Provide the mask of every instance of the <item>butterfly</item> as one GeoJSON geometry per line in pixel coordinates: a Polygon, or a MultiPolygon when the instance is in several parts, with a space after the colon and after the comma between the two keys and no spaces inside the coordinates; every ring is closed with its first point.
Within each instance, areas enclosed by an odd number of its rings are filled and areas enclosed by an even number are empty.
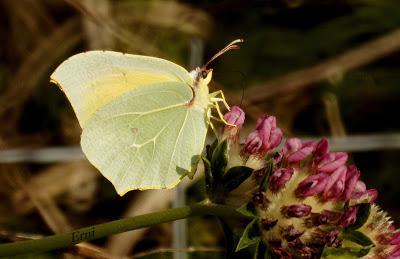
{"type": "Polygon", "coordinates": [[[208,85],[212,77],[212,70],[207,66],[219,56],[230,49],[237,49],[243,40],[239,39],[232,42],[212,57],[205,65],[190,72],[175,63],[160,58],[109,51],[89,51],[72,56],[57,67],[51,76],[51,81],[60,87],[67,97],[73,108],[82,129],[81,146],[87,158],[114,186],[120,196],[131,190],[157,189],[172,188],[186,176],[193,177],[204,146],[208,126],[213,127],[211,120],[211,109],[216,108],[220,120],[224,121],[219,105],[221,103],[229,109],[222,91],[209,93],[208,85]]]}

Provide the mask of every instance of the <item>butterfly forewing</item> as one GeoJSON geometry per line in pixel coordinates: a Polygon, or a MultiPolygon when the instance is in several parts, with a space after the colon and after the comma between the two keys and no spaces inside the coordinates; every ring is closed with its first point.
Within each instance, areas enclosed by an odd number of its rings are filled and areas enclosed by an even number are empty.
{"type": "Polygon", "coordinates": [[[188,85],[192,85],[192,79],[184,68],[167,60],[153,57],[126,54],[110,51],[90,51],[75,55],[62,63],[54,72],[51,76],[51,80],[60,86],[67,96],[73,107],[81,126],[84,127],[85,123],[93,114],[97,110],[115,98],[135,88],[144,87],[155,83],[170,82],[182,82],[188,85]]]}

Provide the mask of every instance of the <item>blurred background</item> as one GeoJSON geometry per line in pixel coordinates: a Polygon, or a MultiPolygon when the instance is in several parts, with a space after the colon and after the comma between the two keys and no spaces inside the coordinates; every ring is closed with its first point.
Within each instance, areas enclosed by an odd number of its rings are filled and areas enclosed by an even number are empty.
{"type": "MultiPolygon", "coordinates": [[[[378,203],[399,223],[400,209],[397,198],[400,191],[400,122],[399,118],[400,84],[400,4],[398,0],[233,0],[205,1],[89,0],[0,0],[0,241],[5,242],[34,238],[120,218],[164,209],[170,206],[175,196],[174,191],[155,191],[131,192],[121,198],[115,192],[111,184],[86,161],[79,148],[81,130],[70,105],[62,92],[48,81],[50,74],[64,60],[73,54],[92,49],[106,49],[165,58],[190,69],[207,59],[233,39],[245,38],[242,49],[225,55],[213,63],[214,75],[210,90],[223,89],[230,105],[238,104],[246,111],[247,121],[244,132],[250,132],[258,116],[264,113],[275,115],[286,136],[300,136],[306,138],[329,137],[334,149],[351,152],[351,159],[359,168],[368,187],[379,189],[378,203]]],[[[118,235],[66,250],[44,254],[43,258],[63,257],[68,258],[108,258],[125,256],[133,258],[172,258],[173,229],[169,223],[150,228],[118,235]]],[[[184,251],[188,258],[222,258],[224,242],[222,232],[214,218],[190,218],[184,251]]],[[[201,180],[182,184],[188,203],[203,200],[205,189],[201,180]]]]}

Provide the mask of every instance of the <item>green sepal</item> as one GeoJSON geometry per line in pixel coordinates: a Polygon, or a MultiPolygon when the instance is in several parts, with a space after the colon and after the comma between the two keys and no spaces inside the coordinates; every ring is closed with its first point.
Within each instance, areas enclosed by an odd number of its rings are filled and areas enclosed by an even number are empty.
{"type": "Polygon", "coordinates": [[[351,241],[364,247],[370,246],[374,246],[374,244],[372,240],[367,236],[361,232],[360,231],[348,230],[347,230],[342,233],[341,237],[344,239],[351,241]]]}
{"type": "Polygon", "coordinates": [[[207,195],[210,196],[211,192],[212,194],[213,192],[214,181],[211,169],[211,164],[209,160],[206,157],[202,156],[203,164],[204,164],[205,182],[205,187],[207,195]]]}
{"type": "Polygon", "coordinates": [[[254,218],[246,227],[240,239],[235,251],[236,252],[249,246],[255,244],[260,241],[260,231],[258,222],[259,220],[258,218],[254,218]]]}
{"type": "Polygon", "coordinates": [[[368,219],[368,218],[370,214],[371,204],[369,203],[362,203],[357,205],[358,207],[356,222],[346,228],[346,230],[354,230],[358,229],[363,226],[368,219]]]}
{"type": "MultiPolygon", "coordinates": [[[[228,161],[228,143],[226,139],[220,143],[216,146],[212,153],[212,156],[210,161],[211,163],[211,168],[213,177],[217,185],[220,180],[222,180],[228,161]]],[[[210,150],[211,152],[211,147],[210,150]]]]}
{"type": "Polygon", "coordinates": [[[246,203],[236,210],[243,215],[249,217],[257,217],[257,213],[256,208],[253,202],[249,202],[247,203],[246,203]]]}
{"type": "Polygon", "coordinates": [[[269,178],[272,173],[274,165],[273,163],[273,159],[270,159],[266,162],[266,166],[264,170],[264,176],[261,183],[259,189],[261,190],[259,191],[265,192],[267,189],[269,181],[269,178]]]}
{"type": "Polygon", "coordinates": [[[266,245],[260,240],[257,245],[254,255],[253,259],[270,259],[271,257],[268,251],[268,249],[266,245]]]}
{"type": "Polygon", "coordinates": [[[372,246],[371,247],[357,248],[341,248],[325,247],[322,254],[321,259],[350,259],[359,258],[364,256],[368,254],[372,246]]]}
{"type": "Polygon", "coordinates": [[[207,145],[206,148],[206,156],[209,161],[211,161],[212,157],[212,155],[214,151],[218,144],[218,139],[214,139],[216,140],[210,145],[207,145]]]}
{"type": "Polygon", "coordinates": [[[237,166],[229,169],[225,174],[222,182],[223,188],[225,192],[229,192],[235,189],[243,182],[249,177],[250,177],[253,171],[253,169],[249,167],[243,166],[237,166]]]}

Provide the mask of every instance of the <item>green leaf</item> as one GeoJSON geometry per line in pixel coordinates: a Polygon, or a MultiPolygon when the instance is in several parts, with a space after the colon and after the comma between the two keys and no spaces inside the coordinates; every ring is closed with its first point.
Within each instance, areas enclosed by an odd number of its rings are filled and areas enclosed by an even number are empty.
{"type": "Polygon", "coordinates": [[[235,189],[251,175],[253,171],[253,169],[249,167],[243,166],[237,166],[229,169],[223,178],[223,189],[227,192],[229,192],[235,189]]]}
{"type": "Polygon", "coordinates": [[[371,247],[356,249],[358,248],[341,248],[325,247],[321,257],[323,259],[348,259],[359,258],[363,256],[367,255],[371,248],[371,247]]]}
{"type": "Polygon", "coordinates": [[[342,237],[343,238],[365,247],[368,246],[374,246],[374,244],[370,238],[361,232],[359,231],[348,230],[343,232],[342,237]]]}
{"type": "Polygon", "coordinates": [[[244,216],[252,217],[256,217],[257,215],[256,208],[254,204],[255,203],[249,202],[245,204],[236,210],[244,216]]]}
{"type": "Polygon", "coordinates": [[[261,241],[260,240],[256,248],[254,255],[254,259],[269,259],[271,258],[269,254],[268,249],[265,244],[261,241]]]}
{"type": "Polygon", "coordinates": [[[228,161],[228,144],[226,138],[225,140],[218,144],[214,150],[212,155],[211,162],[211,168],[214,180],[215,180],[215,184],[218,184],[219,181],[222,180],[228,161]]]}
{"type": "Polygon", "coordinates": [[[267,189],[269,181],[269,178],[272,173],[274,164],[273,163],[273,159],[269,159],[266,163],[266,164],[265,170],[264,177],[260,185],[260,191],[265,192],[267,189]]]}
{"type": "Polygon", "coordinates": [[[354,230],[358,229],[363,226],[368,219],[370,212],[371,204],[369,203],[360,203],[362,204],[358,204],[357,218],[354,224],[351,225],[346,228],[346,230],[354,230]]]}
{"type": "Polygon", "coordinates": [[[207,195],[210,196],[213,192],[214,181],[211,169],[211,165],[210,161],[206,158],[202,156],[203,164],[204,164],[205,180],[205,186],[207,195]]]}
{"type": "Polygon", "coordinates": [[[251,245],[255,244],[260,241],[260,231],[258,223],[259,219],[258,218],[254,218],[246,227],[240,239],[235,251],[237,252],[238,251],[251,245]]]}

